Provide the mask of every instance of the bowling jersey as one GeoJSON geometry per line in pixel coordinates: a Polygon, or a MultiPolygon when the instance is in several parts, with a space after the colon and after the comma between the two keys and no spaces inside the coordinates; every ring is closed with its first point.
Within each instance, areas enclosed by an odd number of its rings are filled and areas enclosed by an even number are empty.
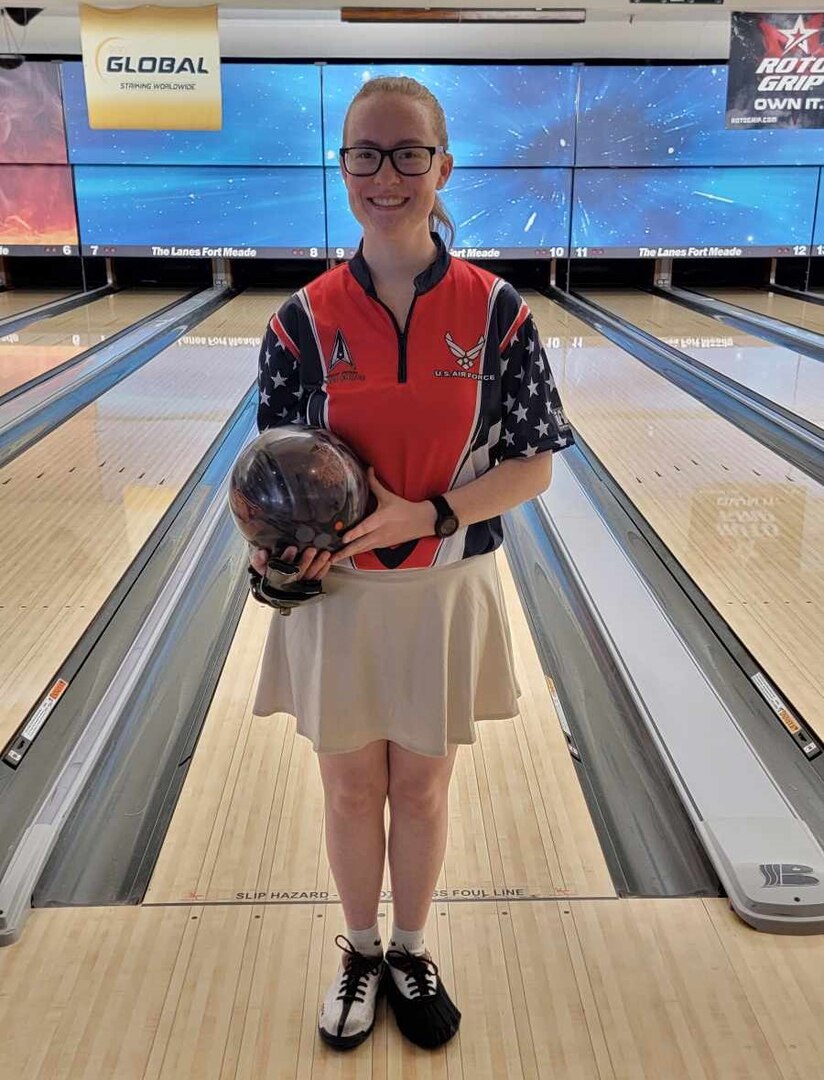
{"type": "MultiPolygon", "coordinates": [[[[377,295],[361,247],[351,260],[328,271],[289,298],[269,321],[260,350],[258,430],[295,422],[329,430],[344,440],[390,491],[408,500],[421,501],[471,482],[503,460],[563,449],[574,441],[532,314],[516,290],[498,276],[450,255],[439,236],[432,234],[438,249],[436,259],[414,280],[414,296],[404,328],[377,295]]],[[[494,550],[503,540],[500,516],[461,528],[450,538],[428,537],[356,555],[340,565],[367,572],[435,567],[494,550]]]]}

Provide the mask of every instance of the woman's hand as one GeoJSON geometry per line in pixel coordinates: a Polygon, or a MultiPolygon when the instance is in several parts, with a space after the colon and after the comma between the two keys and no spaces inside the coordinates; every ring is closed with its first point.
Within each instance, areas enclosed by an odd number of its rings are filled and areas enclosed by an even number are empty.
{"type": "Polygon", "coordinates": [[[370,465],[367,476],[370,487],[377,499],[378,505],[376,510],[343,536],[345,546],[333,555],[331,560],[334,564],[353,555],[379,548],[390,547],[413,539],[433,535],[436,516],[435,509],[431,501],[413,502],[393,494],[377,480],[374,469],[370,465]]]}
{"type": "MultiPolygon", "coordinates": [[[[318,552],[315,548],[311,547],[304,550],[299,561],[297,579],[322,580],[326,575],[331,565],[330,552],[326,551],[318,552]]],[[[249,549],[250,562],[254,570],[261,576],[265,575],[270,552],[264,548],[257,548],[250,544],[249,549]]],[[[282,557],[286,562],[291,562],[296,558],[298,549],[294,545],[284,551],[282,557]]]]}

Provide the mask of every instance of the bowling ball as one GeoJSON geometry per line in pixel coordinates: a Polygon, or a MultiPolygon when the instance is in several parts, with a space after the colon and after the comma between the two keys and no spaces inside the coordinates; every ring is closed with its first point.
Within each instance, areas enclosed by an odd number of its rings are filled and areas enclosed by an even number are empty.
{"type": "Polygon", "coordinates": [[[343,546],[342,536],[366,515],[370,492],[364,468],[356,456],[341,439],[328,431],[291,424],[264,431],[242,451],[233,467],[229,489],[229,503],[236,525],[247,540],[277,557],[288,547],[295,546],[301,551],[308,547],[335,552],[343,546]]]}

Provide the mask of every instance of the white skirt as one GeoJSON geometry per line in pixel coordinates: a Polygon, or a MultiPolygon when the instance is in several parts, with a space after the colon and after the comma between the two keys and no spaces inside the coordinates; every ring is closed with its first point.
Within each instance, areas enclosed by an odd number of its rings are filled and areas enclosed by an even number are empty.
{"type": "Polygon", "coordinates": [[[494,552],[431,569],[364,573],[335,565],[324,578],[322,599],[294,609],[287,618],[273,611],[252,712],[258,716],[287,712],[296,718],[298,733],[310,739],[317,753],[343,753],[357,750],[378,739],[390,740],[411,751],[430,756],[446,756],[448,744],[474,744],[476,721],[512,718],[517,715],[519,696],[509,626],[494,552]]]}

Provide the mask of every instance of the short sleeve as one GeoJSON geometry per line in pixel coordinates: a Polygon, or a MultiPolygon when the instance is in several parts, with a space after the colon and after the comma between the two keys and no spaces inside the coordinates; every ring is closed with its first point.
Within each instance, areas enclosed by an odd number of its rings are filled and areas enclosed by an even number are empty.
{"type": "Polygon", "coordinates": [[[303,422],[303,392],[300,376],[299,353],[296,345],[284,328],[279,316],[275,314],[268,324],[261,344],[258,367],[258,399],[257,422],[259,432],[289,423],[303,422]]]}
{"type": "Polygon", "coordinates": [[[502,374],[501,384],[502,414],[501,438],[498,456],[499,460],[520,457],[530,457],[538,453],[561,450],[574,444],[572,430],[564,411],[556,384],[532,314],[527,312],[516,333],[506,346],[501,356],[502,374]]]}

